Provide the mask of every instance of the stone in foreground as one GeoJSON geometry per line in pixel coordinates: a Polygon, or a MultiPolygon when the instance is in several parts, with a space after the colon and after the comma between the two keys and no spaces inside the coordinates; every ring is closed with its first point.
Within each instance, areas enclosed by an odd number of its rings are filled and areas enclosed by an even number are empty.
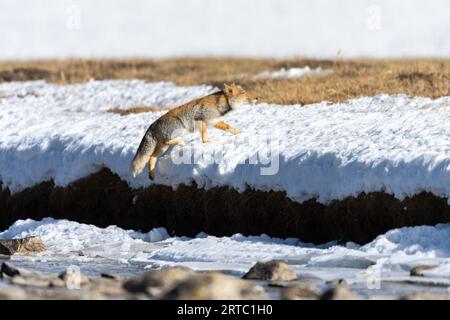
{"type": "Polygon", "coordinates": [[[68,269],[58,275],[58,278],[62,280],[68,288],[79,289],[81,286],[89,283],[89,278],[86,276],[75,270],[68,269]]]}
{"type": "Polygon", "coordinates": [[[288,281],[297,280],[298,278],[292,267],[286,263],[282,261],[276,260],[264,262],[259,262],[254,265],[243,277],[244,279],[255,280],[281,281],[288,281]]]}
{"type": "Polygon", "coordinates": [[[17,239],[0,240],[0,254],[5,255],[21,254],[26,255],[33,253],[36,253],[48,250],[46,246],[40,237],[25,237],[27,238],[17,239]]]}
{"type": "Polygon", "coordinates": [[[295,285],[286,287],[282,289],[281,294],[281,298],[284,300],[315,300],[319,299],[320,295],[318,288],[311,284],[305,283],[300,283],[295,285]]]}
{"type": "Polygon", "coordinates": [[[0,285],[0,300],[23,300],[28,298],[27,293],[23,288],[10,286],[0,285]]]}
{"type": "Polygon", "coordinates": [[[415,292],[417,293],[413,293],[400,297],[400,300],[450,300],[450,294],[444,293],[424,292],[415,292]]]}
{"type": "Polygon", "coordinates": [[[253,300],[267,299],[264,289],[249,282],[216,272],[209,272],[202,274],[198,274],[185,280],[180,282],[172,289],[165,294],[161,299],[176,300],[253,300]]]}
{"type": "Polygon", "coordinates": [[[338,286],[330,288],[324,292],[320,299],[323,300],[360,300],[361,298],[360,296],[353,292],[345,286],[338,286]]]}
{"type": "Polygon", "coordinates": [[[191,277],[195,276],[195,272],[189,268],[183,267],[175,267],[159,270],[151,270],[146,272],[139,276],[130,279],[124,283],[124,288],[131,293],[144,293],[153,298],[159,298],[181,281],[187,280],[191,277]]]}

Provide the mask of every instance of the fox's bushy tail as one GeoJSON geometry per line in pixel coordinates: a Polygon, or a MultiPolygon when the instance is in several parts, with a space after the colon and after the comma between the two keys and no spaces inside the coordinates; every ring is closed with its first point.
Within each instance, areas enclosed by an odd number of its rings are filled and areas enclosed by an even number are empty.
{"type": "Polygon", "coordinates": [[[157,142],[152,133],[150,129],[149,129],[144,136],[131,163],[130,168],[134,177],[139,174],[143,170],[149,159],[149,158],[153,153],[156,147],[157,142]]]}

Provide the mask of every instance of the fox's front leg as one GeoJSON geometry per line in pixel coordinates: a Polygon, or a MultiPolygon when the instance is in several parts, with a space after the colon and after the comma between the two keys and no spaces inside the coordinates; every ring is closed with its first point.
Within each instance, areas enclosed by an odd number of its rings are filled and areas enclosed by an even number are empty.
{"type": "Polygon", "coordinates": [[[205,121],[200,121],[199,123],[200,131],[203,144],[204,143],[208,143],[209,141],[209,140],[207,136],[207,125],[205,121]]]}
{"type": "Polygon", "coordinates": [[[234,128],[228,124],[222,121],[220,121],[215,124],[215,128],[229,132],[233,134],[237,134],[241,132],[240,130],[234,128]]]}

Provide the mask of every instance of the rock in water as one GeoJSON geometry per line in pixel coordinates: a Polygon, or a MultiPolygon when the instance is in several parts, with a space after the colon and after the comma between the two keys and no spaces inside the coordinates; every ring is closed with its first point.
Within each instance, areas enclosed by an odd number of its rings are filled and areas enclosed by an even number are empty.
{"type": "Polygon", "coordinates": [[[245,279],[257,280],[280,281],[288,281],[297,280],[298,278],[292,267],[286,263],[282,261],[276,260],[265,262],[259,262],[254,265],[243,277],[245,279]]]}
{"type": "Polygon", "coordinates": [[[4,277],[3,276],[5,275],[9,277],[13,277],[19,275],[20,275],[20,270],[11,264],[5,262],[1,264],[0,271],[0,276],[4,277]]]}
{"type": "Polygon", "coordinates": [[[436,268],[436,266],[434,265],[420,265],[415,267],[410,270],[410,275],[413,276],[424,276],[423,272],[429,270],[436,268]]]}
{"type": "Polygon", "coordinates": [[[40,237],[34,236],[32,237],[28,237],[20,239],[16,239],[0,240],[0,254],[7,255],[12,255],[17,253],[20,254],[27,255],[31,253],[35,253],[45,251],[47,250],[47,248],[40,237]]]}
{"type": "Polygon", "coordinates": [[[326,281],[326,284],[330,286],[347,286],[347,281],[344,279],[332,279],[334,280],[330,280],[326,281]]]}
{"type": "Polygon", "coordinates": [[[68,269],[60,274],[59,274],[58,278],[64,281],[65,284],[67,288],[72,289],[80,289],[81,286],[86,284],[89,283],[89,278],[81,273],[78,269],[74,269],[68,268],[68,269]]]}
{"type": "Polygon", "coordinates": [[[237,300],[248,299],[252,300],[267,299],[264,289],[249,282],[216,272],[209,272],[204,274],[198,274],[185,280],[180,282],[164,295],[163,294],[162,299],[175,300],[237,300]]]}

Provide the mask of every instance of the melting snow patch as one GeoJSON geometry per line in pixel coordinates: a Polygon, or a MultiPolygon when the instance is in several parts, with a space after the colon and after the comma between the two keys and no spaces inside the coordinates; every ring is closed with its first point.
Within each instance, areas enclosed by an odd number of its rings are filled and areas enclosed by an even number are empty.
{"type": "Polygon", "coordinates": [[[365,272],[380,272],[380,275],[388,277],[393,274],[407,276],[412,267],[424,264],[438,266],[434,269],[424,272],[424,277],[443,278],[450,278],[450,224],[431,226],[409,227],[392,230],[382,235],[367,245],[361,246],[350,243],[344,246],[332,243],[321,245],[315,245],[304,243],[296,239],[283,239],[271,238],[265,235],[257,236],[244,236],[239,234],[229,237],[216,237],[201,233],[196,238],[178,237],[169,237],[165,228],[154,229],[147,234],[111,226],[107,228],[101,228],[69,221],[46,218],[41,221],[27,220],[19,220],[8,229],[0,234],[0,239],[34,236],[41,236],[50,250],[30,257],[13,256],[11,259],[40,261],[73,260],[84,262],[95,262],[99,257],[106,258],[117,263],[140,263],[152,268],[160,268],[169,266],[182,265],[201,270],[227,270],[236,274],[244,274],[255,262],[276,259],[285,260],[296,268],[303,268],[307,270],[326,270],[330,273],[340,270],[352,269],[354,273],[365,272]],[[82,252],[84,257],[80,258],[77,252],[82,252]]]}

